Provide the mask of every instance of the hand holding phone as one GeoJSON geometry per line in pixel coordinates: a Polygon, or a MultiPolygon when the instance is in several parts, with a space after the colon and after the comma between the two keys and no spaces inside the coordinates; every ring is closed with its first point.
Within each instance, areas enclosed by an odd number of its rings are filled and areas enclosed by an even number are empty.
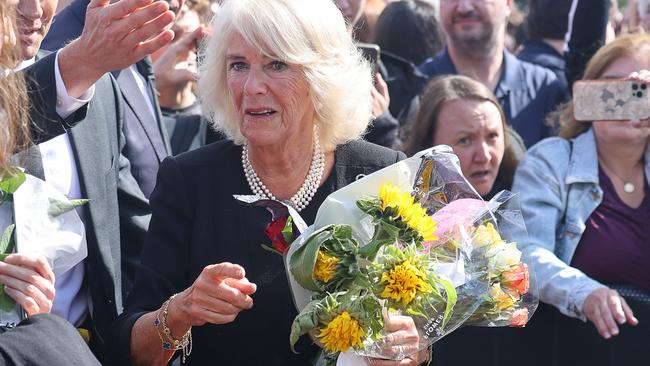
{"type": "Polygon", "coordinates": [[[357,43],[357,47],[362,53],[364,57],[371,65],[373,79],[378,72],[378,64],[380,60],[380,48],[377,44],[363,43],[357,43]]]}
{"type": "Polygon", "coordinates": [[[634,79],[619,79],[617,80],[595,80],[577,81],[573,87],[574,118],[578,121],[588,121],[645,120],[650,118],[650,84],[634,79]]]}

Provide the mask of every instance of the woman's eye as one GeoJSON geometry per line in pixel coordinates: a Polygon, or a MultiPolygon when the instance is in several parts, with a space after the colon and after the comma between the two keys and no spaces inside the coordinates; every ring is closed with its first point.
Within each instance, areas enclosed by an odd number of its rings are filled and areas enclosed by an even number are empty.
{"type": "Polygon", "coordinates": [[[467,137],[463,137],[465,138],[460,138],[457,142],[458,145],[467,145],[471,143],[471,139],[467,137]]]}
{"type": "Polygon", "coordinates": [[[244,62],[233,62],[229,64],[229,68],[230,70],[239,71],[245,69],[246,65],[244,62]]]}
{"type": "Polygon", "coordinates": [[[488,134],[488,139],[491,140],[495,140],[500,138],[500,137],[499,133],[493,132],[495,133],[492,133],[488,134]]]}
{"type": "Polygon", "coordinates": [[[269,65],[270,68],[274,71],[281,71],[285,70],[288,66],[286,63],[279,61],[272,61],[269,65]]]}

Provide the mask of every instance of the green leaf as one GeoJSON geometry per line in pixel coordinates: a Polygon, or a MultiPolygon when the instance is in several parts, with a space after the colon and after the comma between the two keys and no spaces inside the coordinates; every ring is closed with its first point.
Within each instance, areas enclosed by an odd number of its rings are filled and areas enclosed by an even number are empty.
{"type": "MultiPolygon", "coordinates": [[[[9,252],[13,250],[13,240],[14,236],[13,235],[15,227],[15,224],[12,224],[7,227],[3,233],[1,238],[0,239],[0,254],[4,254],[9,252]]],[[[0,259],[4,261],[4,257],[0,259]]]]}
{"type": "Polygon", "coordinates": [[[299,338],[313,329],[317,328],[319,321],[318,310],[322,305],[323,300],[314,300],[307,305],[294,320],[291,327],[290,340],[290,346],[292,351],[296,353],[294,347],[299,338]]]}
{"type": "Polygon", "coordinates": [[[283,254],[281,252],[274,248],[270,246],[263,244],[261,244],[261,247],[265,250],[272,253],[277,254],[281,256],[283,256],[283,254]]]}
{"type": "Polygon", "coordinates": [[[305,244],[295,251],[290,259],[289,268],[294,277],[299,284],[306,289],[317,292],[321,290],[319,286],[313,278],[313,272],[317,257],[318,252],[321,246],[328,237],[332,234],[328,230],[334,225],[330,225],[315,233],[310,236],[305,243],[305,244]]]}
{"type": "Polygon", "coordinates": [[[454,308],[457,301],[457,293],[455,288],[451,282],[443,278],[438,278],[438,282],[442,285],[445,291],[447,299],[446,304],[442,326],[445,327],[451,316],[454,308]]]}
{"type": "Polygon", "coordinates": [[[6,193],[14,194],[21,185],[25,182],[26,178],[25,173],[15,168],[9,170],[11,175],[1,181],[0,182],[0,190],[6,193]]]}
{"type": "Polygon", "coordinates": [[[293,220],[291,216],[289,215],[287,219],[286,223],[282,231],[281,232],[284,238],[289,245],[291,245],[294,240],[293,231],[293,220]]]}
{"type": "MultiPolygon", "coordinates": [[[[0,310],[7,312],[11,311],[15,306],[15,301],[4,292],[4,285],[0,284],[0,310]]],[[[0,261],[4,261],[8,254],[6,254],[2,253],[1,255],[0,253],[0,261]]]]}
{"type": "Polygon", "coordinates": [[[48,215],[51,217],[56,217],[62,214],[70,211],[89,202],[91,200],[85,199],[77,199],[73,200],[65,199],[58,199],[49,197],[48,200],[48,215]]]}

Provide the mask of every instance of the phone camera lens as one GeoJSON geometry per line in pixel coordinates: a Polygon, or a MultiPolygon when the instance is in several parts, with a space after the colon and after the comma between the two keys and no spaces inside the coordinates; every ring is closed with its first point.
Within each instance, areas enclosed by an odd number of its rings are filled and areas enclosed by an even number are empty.
{"type": "Polygon", "coordinates": [[[641,90],[646,90],[647,89],[647,85],[645,84],[643,84],[640,86],[641,90]]]}
{"type": "Polygon", "coordinates": [[[635,91],[639,89],[639,86],[636,84],[632,84],[632,89],[635,91]]]}
{"type": "Polygon", "coordinates": [[[638,98],[642,98],[643,97],[643,93],[640,91],[636,93],[636,95],[638,98]]]}

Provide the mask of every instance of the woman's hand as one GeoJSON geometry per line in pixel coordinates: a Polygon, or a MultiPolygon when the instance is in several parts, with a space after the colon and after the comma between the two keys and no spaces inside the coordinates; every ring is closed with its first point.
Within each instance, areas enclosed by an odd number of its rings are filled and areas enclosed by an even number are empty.
{"type": "Polygon", "coordinates": [[[617,324],[626,324],[637,325],[638,321],[634,316],[632,311],[626,302],[624,298],[619,295],[617,291],[606,288],[599,288],[590,293],[584,302],[582,311],[585,315],[595,326],[602,337],[608,340],[612,336],[618,335],[619,331],[617,324]]]}
{"type": "Polygon", "coordinates": [[[191,287],[179,294],[169,305],[169,311],[170,323],[185,323],[185,331],[191,326],[200,326],[207,323],[218,324],[225,324],[234,321],[239,312],[252,308],[254,302],[250,296],[256,291],[256,285],[246,279],[244,270],[241,266],[227,262],[206,266],[191,287]]]}
{"type": "Polygon", "coordinates": [[[407,316],[387,316],[384,323],[386,330],[390,332],[384,339],[386,345],[390,346],[389,351],[390,355],[398,359],[402,356],[402,360],[391,360],[372,358],[367,358],[368,364],[374,366],[393,366],[397,365],[404,366],[414,366],[419,365],[428,360],[430,351],[428,348],[418,351],[419,347],[419,336],[414,322],[412,318],[407,316]]]}
{"type": "Polygon", "coordinates": [[[4,292],[13,299],[26,311],[29,316],[42,313],[50,313],[55,294],[55,277],[47,261],[43,256],[19,254],[11,254],[5,258],[4,262],[0,262],[0,283],[5,285],[4,292]]]}
{"type": "Polygon", "coordinates": [[[372,89],[371,93],[372,97],[372,114],[374,118],[377,118],[384,114],[387,111],[390,104],[390,98],[387,85],[380,74],[378,72],[376,75],[376,85],[372,89]]]}
{"type": "MultiPolygon", "coordinates": [[[[634,80],[648,85],[648,90],[645,92],[650,92],[650,70],[642,70],[629,74],[628,79],[634,80]]],[[[634,127],[650,132],[650,118],[645,120],[639,121],[631,121],[634,127]]]]}

